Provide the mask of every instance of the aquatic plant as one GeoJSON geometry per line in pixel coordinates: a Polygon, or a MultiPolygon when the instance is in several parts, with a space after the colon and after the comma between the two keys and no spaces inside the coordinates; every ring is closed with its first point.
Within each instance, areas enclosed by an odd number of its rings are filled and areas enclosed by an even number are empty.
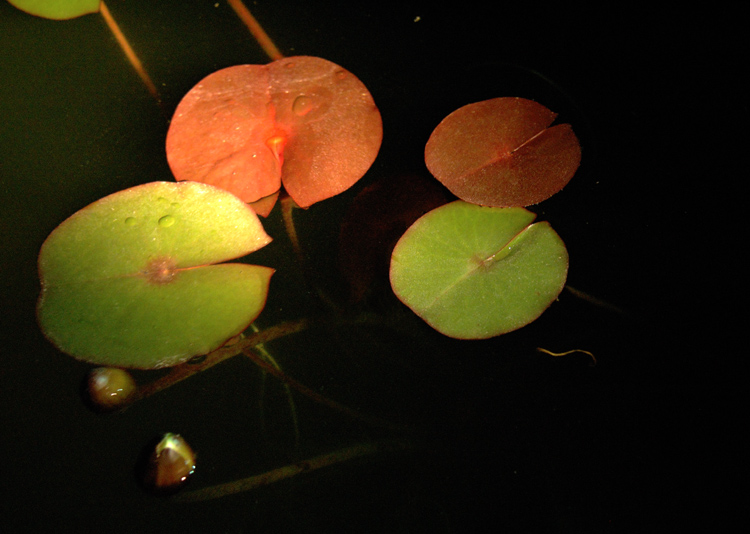
{"type": "MultiPolygon", "coordinates": [[[[308,328],[320,318],[296,318],[261,330],[251,323],[262,313],[274,268],[225,262],[256,251],[270,241],[255,213],[269,214],[280,194],[287,232],[302,259],[291,207],[309,208],[348,189],[368,171],[380,148],[383,133],[380,112],[366,87],[351,72],[326,60],[308,56],[283,58],[237,1],[230,2],[274,60],[266,65],[239,65],[210,73],[186,94],[175,113],[165,142],[167,157],[177,183],[152,182],[112,194],[77,212],[52,232],[39,252],[41,291],[38,306],[39,323],[46,336],[63,352],[98,365],[145,369],[173,366],[164,376],[123,397],[122,407],[138,401],[240,353],[292,389],[345,415],[389,432],[410,433],[402,425],[360,412],[328,398],[284,373],[263,344],[308,328]]],[[[461,200],[446,203],[432,196],[425,213],[398,214],[406,228],[391,254],[390,279],[395,296],[438,332],[460,339],[480,339],[503,334],[532,322],[556,299],[566,282],[569,257],[562,240],[547,222],[534,223],[535,215],[522,207],[547,199],[567,185],[580,163],[581,149],[570,125],[550,126],[557,115],[540,104],[519,97],[503,97],[467,105],[444,118],[426,143],[425,162],[431,173],[461,200]]],[[[320,467],[372,452],[411,449],[415,443],[408,439],[346,448],[310,462],[320,467]]],[[[185,500],[214,497],[258,486],[256,479],[187,496],[185,500]]],[[[333,304],[325,312],[341,322],[371,321],[371,315],[351,316],[333,304]]],[[[267,482],[302,472],[290,466],[262,480],[267,482]]],[[[321,301],[330,304],[320,289],[321,301]]]]}

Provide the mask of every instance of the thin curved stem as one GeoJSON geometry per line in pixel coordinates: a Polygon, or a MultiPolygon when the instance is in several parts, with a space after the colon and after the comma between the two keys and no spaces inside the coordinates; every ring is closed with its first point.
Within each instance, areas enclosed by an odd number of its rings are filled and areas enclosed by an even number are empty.
{"type": "MultiPolygon", "coordinates": [[[[298,417],[296,408],[290,386],[282,381],[288,404],[294,432],[295,447],[299,447],[300,438],[298,417]]],[[[245,351],[249,351],[253,350],[257,352],[261,358],[279,372],[283,374],[281,367],[273,356],[266,350],[263,343],[255,345],[254,349],[246,348],[245,351]]],[[[264,419],[263,398],[263,389],[261,389],[260,401],[261,403],[260,409],[263,426],[265,427],[264,419]]],[[[256,334],[260,331],[256,325],[252,322],[251,328],[256,334]]],[[[263,384],[265,384],[266,372],[263,372],[263,384]]]]}
{"type": "Polygon", "coordinates": [[[596,358],[592,352],[581,349],[574,349],[563,352],[553,352],[549,350],[539,347],[537,347],[537,351],[550,355],[554,357],[560,357],[575,353],[580,353],[585,354],[591,357],[592,361],[589,366],[596,366],[597,362],[596,358]]]}
{"type": "Polygon", "coordinates": [[[408,430],[408,428],[377,417],[361,413],[347,406],[332,400],[320,394],[277,369],[256,355],[253,351],[246,348],[242,350],[246,356],[262,369],[317,403],[321,404],[346,415],[356,420],[359,420],[376,427],[382,428],[391,431],[403,431],[408,430]]]}

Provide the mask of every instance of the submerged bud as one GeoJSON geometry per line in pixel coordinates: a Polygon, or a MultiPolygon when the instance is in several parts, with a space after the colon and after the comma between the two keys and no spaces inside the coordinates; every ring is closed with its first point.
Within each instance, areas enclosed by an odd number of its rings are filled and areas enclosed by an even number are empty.
{"type": "Polygon", "coordinates": [[[136,389],[136,385],[132,377],[127,371],[117,368],[102,368],[94,368],[88,375],[86,388],[89,399],[93,407],[101,411],[109,411],[118,409],[125,406],[136,389]]]}
{"type": "Polygon", "coordinates": [[[195,470],[195,454],[185,440],[178,434],[166,433],[151,453],[146,463],[144,475],[144,484],[148,489],[160,493],[171,493],[180,489],[188,480],[195,470]]]}

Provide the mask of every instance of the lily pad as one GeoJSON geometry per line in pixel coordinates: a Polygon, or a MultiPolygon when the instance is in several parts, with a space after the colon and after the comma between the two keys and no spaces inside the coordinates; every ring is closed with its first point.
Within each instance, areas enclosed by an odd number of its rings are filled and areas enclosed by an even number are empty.
{"type": "Polygon", "coordinates": [[[476,204],[499,207],[527,206],[541,202],[561,190],[575,174],[581,159],[581,147],[569,123],[550,127],[557,115],[542,105],[527,99],[506,97],[493,99],[467,105],[451,113],[435,128],[425,147],[425,162],[431,173],[460,199],[476,204]]]}
{"type": "Polygon", "coordinates": [[[101,0],[9,0],[9,3],[21,10],[33,15],[49,19],[62,20],[74,18],[87,14],[98,12],[101,0]]]}
{"type": "Polygon", "coordinates": [[[568,266],[568,255],[564,243],[547,222],[533,223],[536,214],[522,208],[499,208],[478,206],[458,200],[435,209],[418,219],[406,232],[395,246],[391,259],[390,278],[392,287],[398,298],[431,326],[447,336],[464,339],[479,339],[493,337],[519,328],[535,320],[558,296],[565,284],[568,266]]]}
{"type": "Polygon", "coordinates": [[[100,365],[139,368],[155,368],[172,366],[215,349],[247,327],[264,308],[273,268],[235,263],[213,265],[254,252],[271,241],[253,210],[228,192],[206,184],[154,182],[112,194],[82,209],[60,224],[45,240],[39,255],[39,274],[42,287],[37,309],[40,326],[49,340],[61,350],[76,358],[100,365]]]}
{"type": "Polygon", "coordinates": [[[378,153],[382,139],[382,120],[372,97],[360,80],[338,65],[318,57],[300,56],[281,59],[266,65],[239,65],[220,70],[206,77],[187,93],[176,109],[167,135],[166,150],[169,164],[176,179],[208,183],[230,191],[246,202],[253,202],[276,193],[282,185],[298,205],[304,208],[342,192],[350,187],[366,173],[378,153]]]}

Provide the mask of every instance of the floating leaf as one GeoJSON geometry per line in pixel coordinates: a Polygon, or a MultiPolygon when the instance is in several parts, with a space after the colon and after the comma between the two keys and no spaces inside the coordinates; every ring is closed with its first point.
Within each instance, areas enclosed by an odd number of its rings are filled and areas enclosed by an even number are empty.
{"type": "Polygon", "coordinates": [[[447,116],[432,133],[425,147],[425,161],[430,172],[460,199],[476,204],[499,207],[526,206],[543,201],[562,189],[574,175],[580,163],[581,155],[580,145],[570,125],[564,124],[549,127],[557,115],[540,104],[526,99],[505,97],[493,99],[464,106],[447,116]]]}
{"type": "Polygon", "coordinates": [[[433,210],[416,221],[400,239],[393,251],[390,272],[391,285],[397,297],[435,329],[448,336],[465,339],[480,339],[496,336],[519,328],[533,321],[557,298],[565,283],[568,265],[568,254],[562,241],[547,222],[531,224],[536,215],[522,208],[499,208],[478,206],[458,200],[433,210]]]}
{"type": "Polygon", "coordinates": [[[9,3],[21,10],[33,15],[49,19],[62,20],[74,18],[99,11],[100,0],[9,0],[9,3]]]}
{"type": "Polygon", "coordinates": [[[262,247],[271,241],[252,209],[228,192],[212,186],[190,182],[177,183],[153,182],[110,195],[80,210],[57,227],[43,243],[39,257],[39,271],[42,288],[38,304],[38,319],[43,332],[59,349],[77,358],[100,365],[141,368],[155,368],[176,365],[194,356],[210,352],[241,331],[256,318],[264,306],[273,269],[245,264],[212,264],[243,256],[262,247]]]}
{"type": "Polygon", "coordinates": [[[167,157],[176,179],[209,183],[230,191],[246,202],[253,202],[278,192],[282,184],[297,204],[303,208],[346,190],[364,175],[376,157],[382,138],[382,124],[380,114],[365,86],[352,74],[334,63],[316,57],[300,56],[281,59],[266,65],[241,65],[220,70],[206,77],[187,93],[177,108],[168,132],[166,145],[167,157]]]}

